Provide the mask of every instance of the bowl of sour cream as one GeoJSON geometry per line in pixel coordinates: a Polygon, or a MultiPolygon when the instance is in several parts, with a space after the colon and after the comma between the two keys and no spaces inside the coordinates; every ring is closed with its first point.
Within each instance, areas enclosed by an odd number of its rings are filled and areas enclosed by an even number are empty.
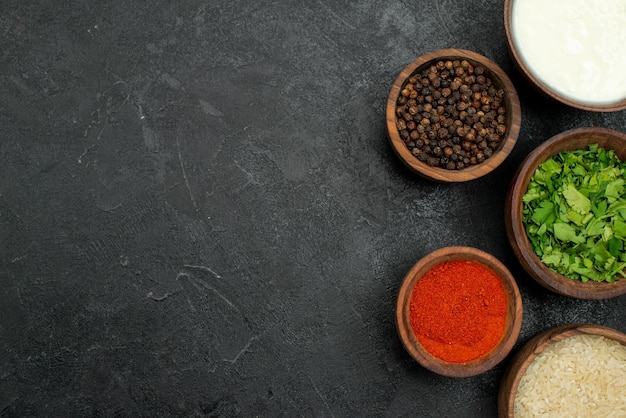
{"type": "Polygon", "coordinates": [[[505,28],[509,50],[515,64],[528,81],[548,96],[568,106],[589,111],[608,112],[626,109],[626,0],[505,0],[505,28]]]}

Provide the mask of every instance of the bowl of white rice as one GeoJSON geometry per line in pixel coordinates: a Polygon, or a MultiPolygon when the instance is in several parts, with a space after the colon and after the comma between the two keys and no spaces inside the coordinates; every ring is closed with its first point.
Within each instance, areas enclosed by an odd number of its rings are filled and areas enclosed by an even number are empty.
{"type": "Polygon", "coordinates": [[[626,334],[604,326],[588,324],[571,324],[549,329],[534,337],[524,345],[512,360],[502,380],[498,401],[499,418],[550,417],[626,417],[626,334]]]}

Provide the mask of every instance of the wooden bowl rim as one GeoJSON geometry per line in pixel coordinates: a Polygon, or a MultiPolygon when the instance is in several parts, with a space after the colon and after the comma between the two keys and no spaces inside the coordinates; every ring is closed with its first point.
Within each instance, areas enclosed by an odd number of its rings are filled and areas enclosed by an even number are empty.
{"type": "Polygon", "coordinates": [[[476,248],[464,246],[451,246],[438,249],[428,254],[415,263],[404,278],[400,287],[396,304],[396,328],[399,336],[405,348],[412,358],[424,367],[438,374],[450,377],[469,377],[483,373],[493,368],[507,356],[517,341],[521,329],[523,313],[522,298],[514,277],[505,265],[492,255],[476,248]],[[508,302],[506,327],[502,339],[493,350],[480,358],[466,363],[449,363],[431,355],[418,341],[410,324],[410,299],[416,283],[426,271],[438,264],[455,260],[464,260],[476,262],[493,271],[502,281],[508,302]]]}
{"type": "Polygon", "coordinates": [[[554,343],[576,335],[589,335],[602,336],[616,341],[625,346],[626,346],[626,334],[612,328],[601,325],[586,323],[576,323],[563,325],[548,329],[536,335],[523,345],[513,358],[506,371],[501,381],[498,397],[498,414],[499,418],[514,418],[514,403],[517,390],[521,379],[532,361],[548,347],[554,343]]]}
{"type": "Polygon", "coordinates": [[[554,100],[570,107],[582,110],[596,112],[614,112],[626,109],[626,97],[615,102],[598,104],[583,102],[564,96],[539,79],[535,74],[526,64],[518,49],[513,35],[512,24],[512,15],[513,5],[516,0],[505,0],[504,5],[504,23],[508,49],[516,65],[526,79],[543,93],[554,100]]]}
{"type": "Polygon", "coordinates": [[[548,289],[563,296],[581,299],[605,299],[619,296],[626,293],[626,278],[610,283],[589,281],[584,283],[554,272],[547,267],[533,251],[522,221],[522,197],[526,191],[531,177],[537,166],[560,151],[581,149],[573,144],[571,148],[567,147],[569,141],[587,136],[604,137],[610,141],[622,141],[626,147],[626,134],[611,129],[598,127],[584,127],[564,131],[548,139],[533,150],[523,161],[514,177],[507,196],[505,207],[505,219],[509,240],[518,259],[526,271],[539,283],[548,289]],[[562,145],[551,152],[547,152],[554,144],[562,145]]]}
{"type": "Polygon", "coordinates": [[[494,62],[482,55],[472,51],[461,49],[450,48],[432,51],[418,57],[401,71],[392,85],[388,96],[386,108],[386,129],[388,138],[396,154],[407,167],[416,173],[430,179],[441,182],[462,182],[472,180],[485,175],[497,168],[507,157],[514,147],[518,137],[521,124],[521,108],[518,94],[513,84],[505,72],[494,62]],[[400,137],[396,125],[396,102],[402,86],[408,77],[421,67],[433,61],[437,61],[443,59],[464,59],[484,66],[490,77],[505,90],[505,101],[507,109],[507,131],[502,143],[496,152],[482,163],[460,170],[449,170],[431,166],[422,162],[412,155],[400,137]]]}

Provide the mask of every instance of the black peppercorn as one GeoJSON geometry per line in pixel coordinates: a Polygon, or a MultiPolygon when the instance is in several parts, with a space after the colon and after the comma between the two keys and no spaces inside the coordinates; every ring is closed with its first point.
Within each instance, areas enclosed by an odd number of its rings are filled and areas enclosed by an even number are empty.
{"type": "Polygon", "coordinates": [[[419,69],[408,78],[398,97],[396,110],[398,131],[410,152],[420,160],[430,165],[453,170],[460,170],[479,163],[492,156],[506,133],[506,109],[503,103],[504,91],[496,87],[487,70],[480,65],[474,65],[467,60],[441,60],[423,69],[419,69]]]}

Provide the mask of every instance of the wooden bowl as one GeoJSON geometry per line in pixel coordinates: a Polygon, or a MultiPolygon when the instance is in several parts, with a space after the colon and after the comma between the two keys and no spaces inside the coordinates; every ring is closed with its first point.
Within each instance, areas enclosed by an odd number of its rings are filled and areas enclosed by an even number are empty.
{"type": "MultiPolygon", "coordinates": [[[[529,65],[523,58],[519,47],[513,32],[512,14],[514,5],[516,0],[505,0],[504,5],[504,20],[506,37],[509,53],[515,66],[525,79],[535,88],[546,96],[568,106],[582,110],[600,112],[612,112],[626,109],[626,98],[610,103],[597,104],[581,101],[565,96],[543,81],[531,70],[529,65]]],[[[537,14],[542,13],[542,10],[537,10],[537,14]]]]}
{"type": "Polygon", "coordinates": [[[509,271],[501,262],[491,255],[480,250],[469,247],[454,246],[440,249],[428,254],[417,262],[406,275],[399,290],[396,306],[396,325],[398,334],[406,350],[420,365],[438,374],[451,377],[464,377],[473,376],[484,372],[494,367],[504,359],[517,341],[521,327],[523,310],[521,297],[515,279],[509,271]],[[416,284],[427,271],[439,264],[456,260],[472,261],[490,269],[497,276],[501,279],[507,302],[507,308],[505,330],[502,338],[492,350],[485,355],[475,360],[464,363],[453,363],[444,361],[432,355],[424,348],[415,335],[410,322],[410,305],[412,293],[416,284]]]}
{"type": "Polygon", "coordinates": [[[514,86],[508,77],[499,66],[487,58],[474,52],[460,49],[443,49],[428,53],[419,57],[403,69],[393,84],[388,97],[386,109],[386,128],[389,140],[396,154],[407,167],[416,173],[426,178],[441,182],[463,182],[478,178],[490,172],[500,165],[511,152],[516,142],[519,133],[521,121],[521,112],[519,98],[514,86]],[[506,130],[497,149],[482,163],[470,166],[460,170],[450,170],[443,168],[433,167],[421,161],[411,153],[400,136],[397,126],[396,106],[398,98],[405,83],[410,76],[441,60],[466,60],[474,66],[480,65],[486,69],[485,75],[491,78],[496,88],[505,90],[504,104],[506,109],[506,130]]]}
{"type": "Polygon", "coordinates": [[[626,335],[620,332],[610,328],[598,325],[586,324],[570,324],[553,328],[545,331],[532,338],[517,352],[508,366],[501,382],[498,397],[498,416],[501,418],[514,418],[514,403],[520,381],[527,369],[534,359],[553,343],[557,342],[569,337],[577,335],[592,335],[601,336],[612,339],[626,346],[626,335]]]}
{"type": "Polygon", "coordinates": [[[591,144],[597,144],[604,149],[613,149],[620,160],[624,161],[626,157],[626,134],[604,128],[579,128],[560,133],[546,141],[530,153],[522,163],[517,172],[508,191],[505,204],[505,222],[508,238],[516,256],[523,267],[536,281],[548,289],[564,296],[582,299],[604,299],[618,296],[626,293],[626,278],[612,283],[600,282],[583,282],[568,278],[549,269],[533,251],[523,223],[523,206],[522,197],[526,192],[531,178],[538,166],[549,158],[563,151],[571,151],[585,148],[591,144]]]}

